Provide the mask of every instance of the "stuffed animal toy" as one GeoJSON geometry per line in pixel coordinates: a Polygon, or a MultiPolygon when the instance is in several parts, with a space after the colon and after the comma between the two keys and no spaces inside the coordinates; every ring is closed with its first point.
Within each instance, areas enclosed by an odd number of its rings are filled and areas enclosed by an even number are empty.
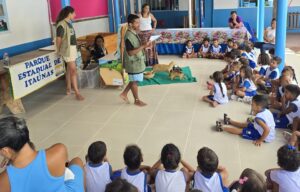
{"type": "Polygon", "coordinates": [[[160,72],[166,72],[170,73],[170,72],[175,65],[175,64],[173,61],[168,64],[157,64],[153,66],[153,73],[160,72]]]}
{"type": "Polygon", "coordinates": [[[171,70],[169,74],[170,79],[172,80],[176,78],[177,77],[179,77],[180,81],[181,80],[185,79],[185,77],[184,73],[183,73],[181,68],[177,66],[173,66],[173,68],[171,70]]]}

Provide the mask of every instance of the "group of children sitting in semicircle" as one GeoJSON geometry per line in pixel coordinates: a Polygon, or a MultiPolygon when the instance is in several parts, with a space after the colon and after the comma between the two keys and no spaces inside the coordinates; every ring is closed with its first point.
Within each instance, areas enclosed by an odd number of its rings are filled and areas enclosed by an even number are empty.
{"type": "MultiPolygon", "coordinates": [[[[194,54],[206,58],[222,58],[228,63],[222,71],[215,71],[207,82],[207,87],[210,91],[209,95],[203,96],[202,100],[208,103],[213,107],[226,104],[231,100],[240,101],[246,103],[251,104],[251,113],[254,117],[247,121],[243,122],[238,122],[234,121],[228,117],[224,118],[224,125],[219,121],[216,122],[216,127],[218,131],[225,131],[234,134],[240,135],[244,138],[254,140],[254,144],[258,146],[265,142],[272,142],[275,138],[275,128],[283,128],[287,130],[283,132],[285,138],[289,141],[292,136],[296,137],[300,135],[300,90],[294,69],[290,66],[285,66],[281,73],[278,67],[282,60],[279,56],[274,56],[274,48],[267,53],[263,51],[257,58],[252,42],[246,42],[242,45],[238,46],[238,44],[229,39],[225,54],[221,53],[216,53],[213,48],[205,49],[211,47],[222,49],[218,44],[218,40],[214,39],[212,47],[209,44],[209,40],[205,39],[198,54],[194,54]],[[224,126],[226,125],[232,125],[232,127],[224,126]]],[[[190,40],[185,48],[188,50],[192,45],[190,40]]],[[[185,52],[184,57],[191,57],[188,52],[185,52]]]]}

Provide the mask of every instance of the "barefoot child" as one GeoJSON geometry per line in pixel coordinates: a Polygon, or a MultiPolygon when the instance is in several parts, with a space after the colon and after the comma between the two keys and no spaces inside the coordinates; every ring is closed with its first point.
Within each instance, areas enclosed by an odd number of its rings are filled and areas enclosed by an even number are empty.
{"type": "Polygon", "coordinates": [[[225,131],[232,134],[241,135],[244,139],[254,140],[254,145],[259,146],[264,142],[272,142],[275,138],[275,124],[273,116],[271,112],[267,109],[268,105],[268,101],[266,96],[260,95],[255,95],[252,100],[252,110],[255,115],[254,123],[240,123],[227,118],[224,119],[224,123],[232,125],[237,128],[227,127],[222,127],[224,131],[225,131]]]}
{"type": "Polygon", "coordinates": [[[210,95],[206,96],[203,97],[202,100],[209,103],[213,107],[215,107],[220,104],[224,104],[228,103],[227,89],[225,84],[223,81],[223,76],[222,72],[218,71],[216,71],[213,75],[214,84],[212,90],[210,91],[210,95]]]}
{"type": "Polygon", "coordinates": [[[137,15],[131,14],[128,17],[128,27],[129,27],[125,35],[125,39],[124,62],[124,66],[126,71],[129,75],[129,79],[130,81],[129,83],[120,96],[126,103],[130,103],[129,102],[127,95],[130,89],[132,93],[134,98],[134,104],[141,107],[146,105],[146,103],[145,103],[139,99],[138,92],[138,82],[144,81],[143,80],[143,73],[145,69],[146,65],[145,64],[145,56],[144,49],[150,46],[151,46],[151,42],[146,43],[148,44],[143,45],[142,46],[141,41],[137,34],[136,30],[138,30],[140,25],[139,17],[137,15]]]}

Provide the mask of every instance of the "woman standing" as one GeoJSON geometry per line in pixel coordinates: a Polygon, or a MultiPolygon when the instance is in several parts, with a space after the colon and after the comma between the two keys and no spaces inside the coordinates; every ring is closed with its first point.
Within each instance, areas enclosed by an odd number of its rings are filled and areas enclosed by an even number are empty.
{"type": "MultiPolygon", "coordinates": [[[[156,29],[157,21],[154,16],[150,13],[150,8],[149,4],[145,3],[146,4],[143,4],[141,13],[139,14],[140,20],[140,31],[139,36],[142,42],[142,44],[146,44],[149,40],[152,34],[155,30],[156,29]],[[152,21],[153,23],[153,29],[152,26],[152,21]]],[[[146,49],[146,65],[148,66],[152,66],[156,64],[158,64],[158,58],[156,48],[156,43],[153,41],[151,46],[150,47],[146,49]]]]}
{"type": "Polygon", "coordinates": [[[84,98],[79,92],[79,90],[77,84],[77,74],[75,61],[77,57],[77,45],[75,31],[72,24],[72,20],[76,17],[75,11],[72,7],[68,6],[61,10],[58,16],[56,21],[57,29],[56,34],[57,32],[56,43],[57,49],[57,53],[62,56],[64,61],[67,63],[67,71],[66,75],[67,89],[66,94],[70,96],[72,85],[74,90],[76,99],[79,100],[84,100],[84,98]]]}

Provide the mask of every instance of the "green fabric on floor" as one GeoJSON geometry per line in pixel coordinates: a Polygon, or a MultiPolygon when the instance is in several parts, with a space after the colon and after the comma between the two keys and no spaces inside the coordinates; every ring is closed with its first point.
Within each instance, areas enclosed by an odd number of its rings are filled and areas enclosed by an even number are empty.
{"type": "MultiPolygon", "coordinates": [[[[156,85],[166,84],[181,83],[188,83],[197,82],[196,78],[192,76],[192,75],[191,71],[189,67],[182,67],[182,70],[185,75],[185,79],[184,80],[180,80],[177,76],[174,80],[172,80],[169,78],[169,74],[166,72],[157,72],[154,77],[150,79],[145,79],[144,77],[144,81],[138,83],[139,86],[156,85]]],[[[144,71],[151,71],[152,69],[153,68],[148,68],[144,71]]]]}

